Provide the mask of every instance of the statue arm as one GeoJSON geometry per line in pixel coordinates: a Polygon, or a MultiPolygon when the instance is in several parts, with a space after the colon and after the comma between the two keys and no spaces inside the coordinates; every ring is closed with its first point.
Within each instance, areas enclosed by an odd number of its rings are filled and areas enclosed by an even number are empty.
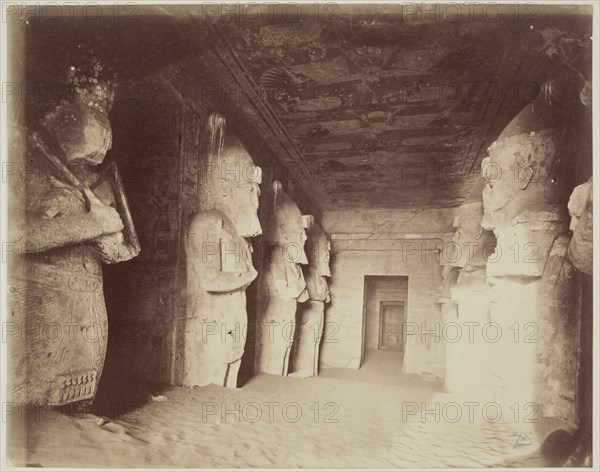
{"type": "MultiPolygon", "coordinates": [[[[126,224],[123,230],[109,234],[105,234],[91,241],[90,244],[99,254],[102,262],[106,264],[110,264],[122,262],[130,260],[138,255],[140,251],[140,247],[137,241],[137,235],[129,233],[131,232],[135,233],[132,221],[129,228],[126,224]]],[[[119,202],[116,197],[113,187],[113,183],[103,186],[104,191],[100,194],[104,203],[115,208],[118,212],[122,220],[126,220],[124,213],[128,213],[129,209],[122,206],[127,206],[127,202],[119,202]]]]}
{"type": "Polygon", "coordinates": [[[59,216],[52,218],[45,218],[36,214],[27,216],[27,222],[16,225],[12,239],[17,241],[17,253],[32,253],[43,252],[51,249],[88,241],[98,237],[102,234],[102,228],[92,215],[88,213],[83,215],[66,217],[67,216],[59,216]]]}
{"type": "MultiPolygon", "coordinates": [[[[287,261],[283,256],[283,252],[280,247],[276,247],[272,254],[273,258],[270,265],[269,272],[270,276],[266,282],[271,285],[273,291],[279,294],[280,297],[298,299],[305,293],[306,289],[306,283],[302,274],[300,267],[295,263],[287,261]]],[[[306,298],[298,301],[304,301],[309,298],[306,292],[306,298]]]]}
{"type": "Polygon", "coordinates": [[[300,268],[296,263],[286,263],[285,270],[287,290],[286,291],[292,298],[296,298],[300,301],[304,301],[308,300],[308,294],[306,290],[306,284],[300,268]]]}
{"type": "Polygon", "coordinates": [[[9,238],[16,243],[17,253],[35,253],[66,246],[85,242],[93,239],[103,234],[103,228],[101,222],[97,217],[97,212],[85,211],[83,196],[77,192],[54,179],[42,182],[51,185],[41,188],[32,186],[24,190],[29,201],[21,214],[17,209],[16,222],[9,229],[9,238]]]}
{"type": "Polygon", "coordinates": [[[221,240],[217,245],[218,249],[215,253],[208,256],[207,261],[210,267],[209,273],[210,275],[206,285],[206,291],[220,293],[234,291],[244,289],[256,278],[257,272],[252,265],[245,264],[247,270],[225,270],[223,266],[222,257],[221,240]]]}
{"type": "Polygon", "coordinates": [[[327,282],[324,277],[320,275],[319,271],[316,268],[309,266],[305,273],[305,280],[309,296],[310,299],[316,301],[322,301],[327,304],[330,300],[329,291],[327,282]]]}
{"type": "Polygon", "coordinates": [[[244,289],[256,278],[257,274],[255,269],[252,268],[248,271],[239,273],[219,271],[215,277],[208,281],[206,288],[208,292],[229,292],[244,289]]]}
{"type": "Polygon", "coordinates": [[[321,300],[325,303],[329,303],[331,300],[328,285],[324,277],[319,274],[319,283],[320,289],[319,291],[321,300]]]}
{"type": "MultiPolygon", "coordinates": [[[[223,236],[231,236],[230,232],[224,227],[221,215],[214,211],[210,211],[197,214],[190,226],[187,239],[186,250],[188,257],[193,257],[199,265],[203,266],[203,271],[206,282],[202,284],[207,292],[223,293],[245,289],[256,277],[257,273],[251,264],[239,264],[240,270],[228,270],[223,267],[222,247],[223,236]]],[[[232,257],[240,257],[238,253],[228,255],[232,257]]]]}
{"type": "Polygon", "coordinates": [[[126,241],[123,232],[118,232],[116,233],[104,235],[94,239],[90,243],[100,255],[102,262],[107,264],[111,264],[130,260],[138,255],[140,251],[139,247],[131,242],[126,241]]]}

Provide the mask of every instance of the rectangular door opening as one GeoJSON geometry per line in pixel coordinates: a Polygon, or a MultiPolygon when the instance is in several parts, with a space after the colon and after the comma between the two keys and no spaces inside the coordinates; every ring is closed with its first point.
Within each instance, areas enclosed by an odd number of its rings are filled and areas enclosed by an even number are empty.
{"type": "Polygon", "coordinates": [[[404,330],[407,318],[408,304],[408,276],[389,275],[365,276],[364,283],[363,349],[363,357],[361,365],[370,365],[384,362],[392,367],[393,363],[393,371],[401,372],[405,351],[405,342],[404,330]]]}

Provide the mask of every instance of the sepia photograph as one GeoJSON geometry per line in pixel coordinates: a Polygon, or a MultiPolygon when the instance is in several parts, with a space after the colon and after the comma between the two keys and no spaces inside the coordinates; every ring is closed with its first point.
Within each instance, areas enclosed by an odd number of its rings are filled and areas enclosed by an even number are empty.
{"type": "Polygon", "coordinates": [[[0,1],[0,123],[1,217],[0,468],[9,472],[41,467],[56,470],[226,470],[445,470],[530,469],[599,470],[599,331],[597,226],[599,146],[599,4],[592,0],[483,2],[285,1],[0,1]]]}

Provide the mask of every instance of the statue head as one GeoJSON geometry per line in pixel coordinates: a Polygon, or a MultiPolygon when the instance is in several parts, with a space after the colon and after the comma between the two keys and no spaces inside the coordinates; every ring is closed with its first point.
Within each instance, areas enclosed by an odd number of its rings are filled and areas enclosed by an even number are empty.
{"type": "Polygon", "coordinates": [[[482,226],[487,230],[508,225],[518,215],[526,210],[535,210],[556,202],[558,191],[556,172],[557,161],[560,160],[557,151],[559,133],[550,109],[542,100],[528,105],[511,121],[498,138],[488,149],[489,156],[482,160],[482,176],[487,184],[483,190],[483,211],[482,226]]]}
{"type": "Polygon", "coordinates": [[[260,222],[257,215],[259,205],[260,185],[262,178],[262,169],[255,165],[249,153],[237,138],[231,133],[224,133],[225,119],[220,115],[214,112],[209,118],[211,141],[210,160],[206,175],[208,179],[205,183],[204,200],[201,204],[206,208],[216,208],[222,211],[229,217],[240,236],[245,237],[253,237],[262,233],[260,222]]]}
{"type": "Polygon", "coordinates": [[[298,207],[295,203],[285,192],[279,181],[273,181],[273,189],[275,198],[274,203],[273,214],[270,221],[269,231],[267,235],[267,243],[279,246],[284,252],[285,261],[301,264],[308,264],[304,246],[307,239],[306,231],[312,223],[313,219],[311,215],[302,215],[298,207]]]}
{"type": "Polygon", "coordinates": [[[592,181],[591,177],[588,181],[575,187],[569,199],[568,206],[569,214],[571,218],[570,225],[570,229],[574,232],[577,230],[580,220],[586,212],[592,213],[593,194],[592,189],[592,181]]]}
{"type": "Polygon", "coordinates": [[[568,254],[575,267],[584,273],[591,275],[593,274],[593,204],[592,178],[590,178],[587,182],[576,187],[571,195],[568,204],[568,209],[571,216],[571,221],[570,228],[573,232],[568,249],[568,254]]]}
{"type": "Polygon", "coordinates": [[[216,207],[222,210],[232,221],[239,235],[243,237],[253,237],[262,233],[258,213],[260,189],[259,185],[262,180],[262,172],[260,167],[255,166],[250,155],[243,146],[232,134],[225,137],[224,146],[219,158],[218,179],[218,188],[216,194],[216,207]]]}
{"type": "Polygon", "coordinates": [[[318,223],[313,223],[308,234],[308,239],[306,245],[306,251],[309,265],[315,268],[322,277],[330,277],[331,273],[329,264],[331,244],[326,234],[318,223]]]}
{"type": "Polygon", "coordinates": [[[108,117],[114,98],[114,83],[102,75],[103,67],[95,57],[86,56],[76,64],[68,67],[66,84],[70,93],[61,97],[60,102],[42,116],[41,125],[44,132],[53,140],[55,145],[62,151],[62,157],[69,163],[75,164],[82,163],[94,165],[100,164],[104,159],[107,152],[112,147],[112,131],[108,117]]]}

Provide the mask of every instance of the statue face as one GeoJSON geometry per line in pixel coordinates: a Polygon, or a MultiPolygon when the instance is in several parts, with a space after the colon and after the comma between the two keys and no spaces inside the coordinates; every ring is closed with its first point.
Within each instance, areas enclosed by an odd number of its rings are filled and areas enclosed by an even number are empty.
{"type": "Polygon", "coordinates": [[[594,241],[593,234],[593,199],[592,178],[587,182],[574,188],[568,203],[568,209],[571,216],[570,228],[573,232],[568,251],[569,257],[577,269],[589,275],[593,274],[593,246],[594,241]]]}
{"type": "Polygon", "coordinates": [[[246,164],[243,172],[234,174],[237,178],[228,180],[229,175],[223,175],[221,182],[221,190],[217,196],[218,202],[218,207],[224,211],[231,220],[240,236],[245,237],[253,237],[261,234],[262,230],[257,212],[259,205],[260,188],[259,185],[262,180],[262,172],[260,167],[246,164]]]}
{"type": "Polygon", "coordinates": [[[482,176],[487,184],[482,192],[484,212],[482,226],[487,229],[492,229],[509,224],[518,214],[539,204],[543,204],[552,194],[549,190],[549,185],[554,185],[554,180],[549,179],[550,169],[556,152],[557,140],[556,132],[552,130],[542,130],[536,132],[519,134],[504,138],[492,144],[488,150],[489,154],[482,162],[482,176]]]}
{"type": "Polygon", "coordinates": [[[273,181],[274,197],[274,212],[270,220],[267,235],[268,244],[272,244],[278,246],[283,250],[284,259],[288,262],[292,262],[298,264],[308,264],[304,246],[307,239],[306,230],[312,223],[313,219],[312,215],[302,215],[297,205],[283,190],[281,183],[278,181],[273,181]]]}
{"type": "Polygon", "coordinates": [[[84,162],[93,165],[99,165],[104,159],[107,152],[112,146],[112,130],[107,115],[88,106],[81,104],[75,104],[67,103],[59,106],[55,111],[44,118],[43,124],[55,137],[64,154],[66,161],[70,163],[84,162]]]}
{"type": "Polygon", "coordinates": [[[485,215],[484,220],[492,220],[508,207],[510,201],[520,191],[517,185],[513,172],[514,157],[508,152],[504,152],[501,149],[500,152],[490,152],[490,156],[485,158],[482,162],[482,177],[486,180],[486,185],[482,193],[483,199],[483,207],[485,215]]]}
{"type": "Polygon", "coordinates": [[[570,230],[575,231],[578,225],[580,219],[586,211],[591,212],[593,196],[592,189],[592,183],[591,179],[589,181],[576,187],[573,191],[569,199],[568,206],[568,210],[571,218],[570,225],[570,230]]]}
{"type": "Polygon", "coordinates": [[[327,277],[331,276],[330,265],[329,267],[331,244],[326,234],[317,223],[311,228],[308,247],[309,264],[314,267],[315,267],[321,276],[327,277]]]}
{"type": "Polygon", "coordinates": [[[308,264],[304,246],[307,239],[306,231],[303,222],[302,217],[296,207],[295,211],[291,211],[285,212],[287,217],[278,227],[278,245],[283,247],[286,261],[298,264],[308,264]]]}

